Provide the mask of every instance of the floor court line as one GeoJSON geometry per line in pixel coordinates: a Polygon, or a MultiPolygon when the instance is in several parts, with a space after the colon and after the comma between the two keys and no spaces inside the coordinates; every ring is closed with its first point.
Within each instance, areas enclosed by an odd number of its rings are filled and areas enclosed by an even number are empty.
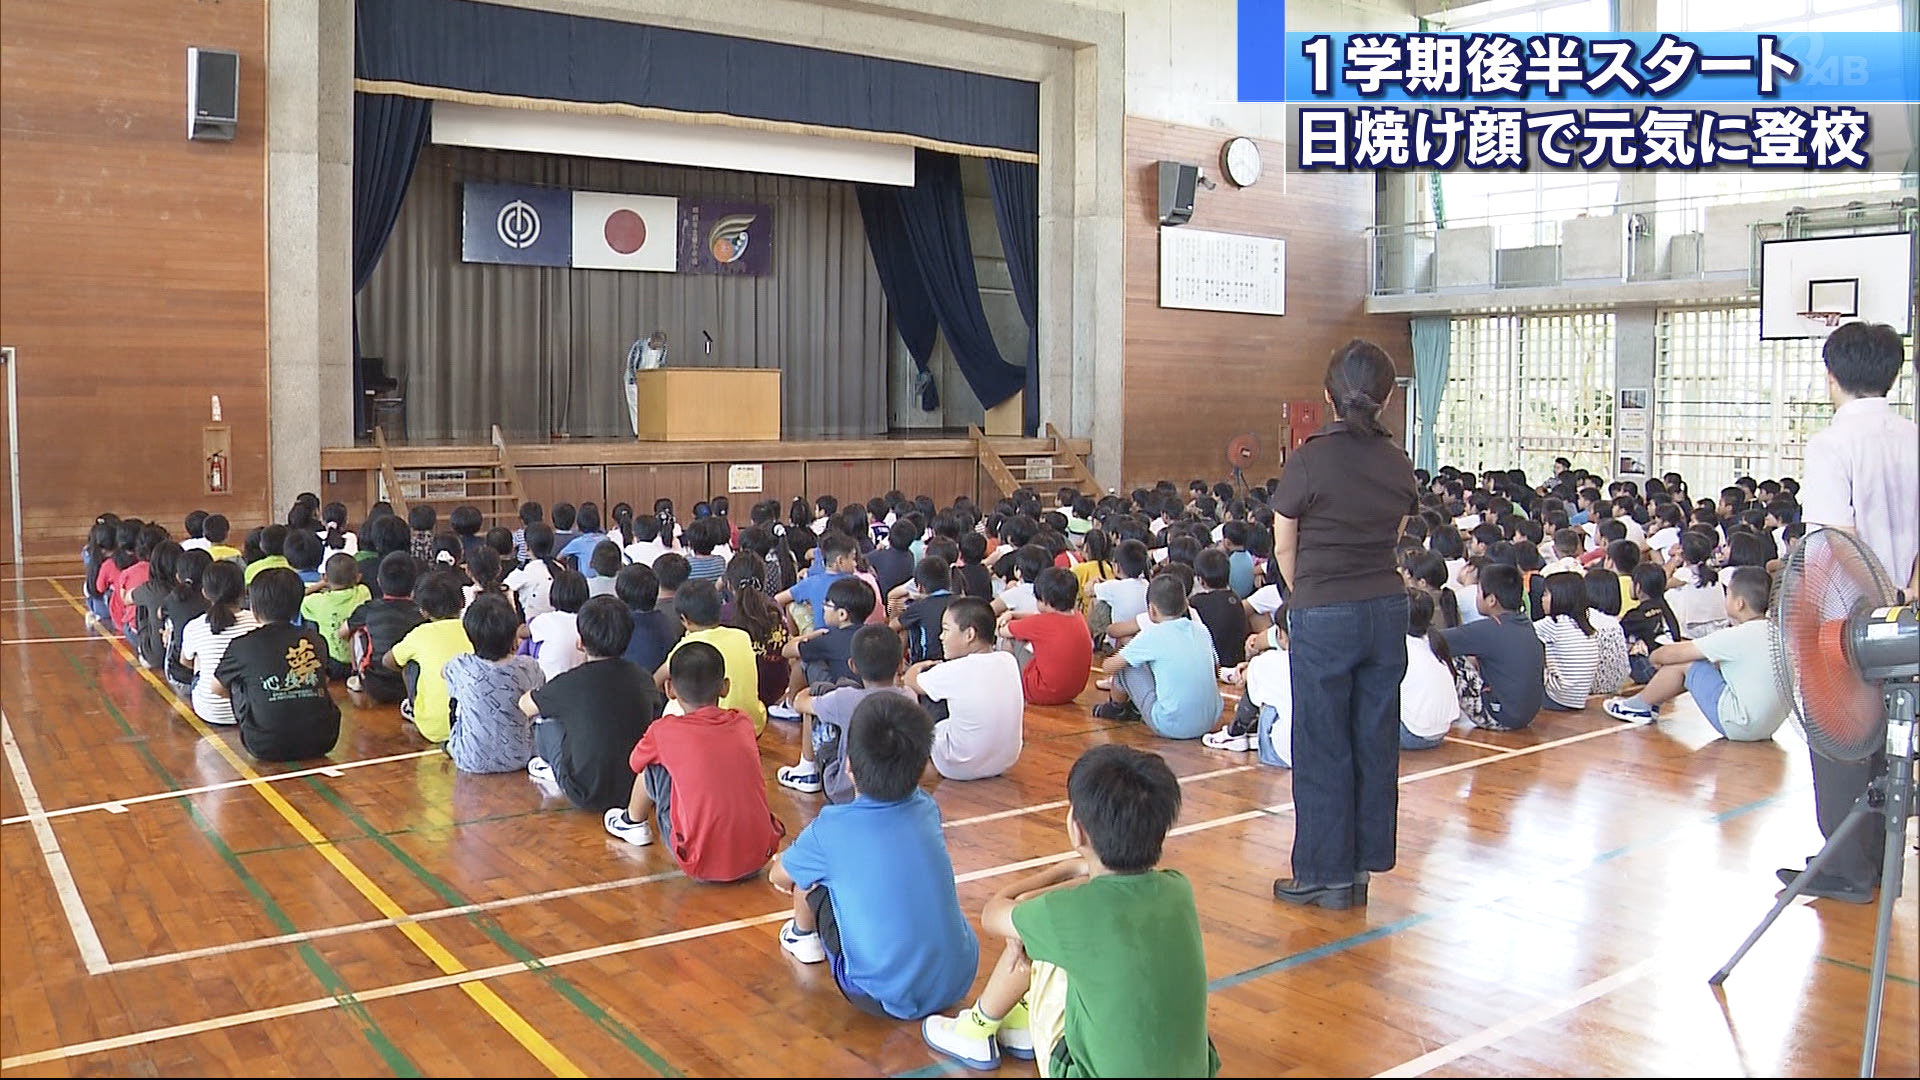
{"type": "Polygon", "coordinates": [[[108,962],[104,947],[82,899],[71,870],[41,807],[41,802],[5,713],[0,711],[0,744],[22,800],[25,805],[59,902],[73,935],[85,968],[91,976],[107,971],[108,962]]]}
{"type": "Polygon", "coordinates": [[[60,644],[86,642],[105,642],[111,640],[97,635],[82,635],[84,636],[0,639],[0,647],[11,646],[20,646],[38,644],[60,644]]]}
{"type": "MultiPolygon", "coordinates": [[[[444,754],[444,749],[436,747],[431,749],[373,758],[334,763],[319,767],[260,776],[259,780],[240,779],[165,792],[137,796],[45,811],[44,816],[49,819],[97,811],[120,813],[130,806],[251,786],[257,783],[273,783],[317,774],[334,775],[347,770],[444,754]]],[[[0,819],[0,827],[29,821],[28,814],[0,819]]]]}
{"type": "MultiPolygon", "coordinates": [[[[115,651],[242,777],[252,781],[249,786],[371,905],[388,918],[403,919],[407,912],[225,742],[220,738],[162,681],[149,670],[139,667],[124,644],[114,639],[115,651]]],[[[461,983],[462,991],[541,1065],[558,1077],[584,1076],[585,1072],[490,987],[474,983],[461,983]]],[[[409,922],[396,922],[395,927],[440,970],[451,974],[471,970],[425,928],[409,922]]],[[[78,611],[82,607],[69,591],[55,581],[52,586],[78,611]]]]}
{"type": "Polygon", "coordinates": [[[1445,741],[1462,745],[1503,752],[1514,748],[1475,740],[1463,738],[1447,734],[1445,741]]]}
{"type": "MultiPolygon", "coordinates": [[[[451,973],[355,993],[356,1000],[364,1003],[453,986],[466,987],[476,982],[529,971],[535,966],[552,967],[605,958],[783,921],[791,916],[790,906],[777,911],[557,954],[528,963],[514,962],[451,973]]],[[[337,1004],[329,997],[105,1038],[0,1059],[0,1069],[9,1069],[120,1049],[315,1011],[337,1004]]],[[[1477,767],[1636,728],[1625,725],[1601,729],[1399,778],[1402,783],[1477,767]]],[[[1073,852],[1059,852],[956,875],[956,883],[978,881],[1074,858],[1073,852]]],[[[1259,808],[1181,827],[1172,833],[1186,835],[1269,816],[1272,808],[1259,808]]]]}

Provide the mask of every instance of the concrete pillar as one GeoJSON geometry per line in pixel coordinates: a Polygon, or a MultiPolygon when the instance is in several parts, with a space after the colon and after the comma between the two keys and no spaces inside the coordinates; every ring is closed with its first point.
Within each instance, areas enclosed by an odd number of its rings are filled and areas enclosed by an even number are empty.
{"type": "Polygon", "coordinates": [[[351,0],[280,0],[269,8],[268,119],[269,358],[271,495],[275,508],[285,508],[298,492],[319,490],[319,448],[352,442],[351,241],[351,197],[353,6],[351,0]]]}
{"type": "MultiPolygon", "coordinates": [[[[1653,447],[1654,385],[1657,342],[1657,308],[1652,305],[1623,305],[1616,308],[1614,333],[1615,395],[1616,414],[1614,456],[1602,473],[1615,474],[1623,447],[1633,441],[1628,437],[1638,432],[1652,459],[1657,448],[1653,447]],[[1630,430],[1618,422],[1619,390],[1646,389],[1648,401],[1644,424],[1630,430]]],[[[1644,463],[1649,475],[1654,475],[1657,467],[1653,460],[1644,463]]]]}

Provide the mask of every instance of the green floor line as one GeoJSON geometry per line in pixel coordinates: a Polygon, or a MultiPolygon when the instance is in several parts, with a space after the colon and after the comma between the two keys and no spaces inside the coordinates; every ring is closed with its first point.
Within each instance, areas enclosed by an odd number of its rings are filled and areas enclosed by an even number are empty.
{"type": "MultiPolygon", "coordinates": [[[[311,944],[303,943],[296,947],[299,955],[329,995],[333,996],[357,1025],[364,1036],[396,1076],[418,1077],[426,1074],[392,1041],[355,995],[345,980],[311,944]]],[[[283,933],[299,932],[297,926],[263,886],[243,865],[212,824],[203,816],[190,797],[184,795],[177,801],[187,812],[189,819],[260,905],[271,923],[283,933]]],[[[59,651],[92,691],[154,774],[170,790],[177,790],[182,786],[151,752],[144,737],[138,736],[103,688],[67,645],[62,644],[59,651]]],[[[50,634],[53,629],[37,611],[33,615],[50,634]]]]}
{"type": "MultiPolygon", "coordinates": [[[[637,1035],[557,971],[540,964],[538,955],[519,943],[501,927],[491,914],[476,911],[464,917],[517,961],[527,965],[532,972],[597,1026],[645,1061],[662,1076],[678,1077],[683,1075],[637,1035]]],[[[427,869],[393,841],[390,835],[376,829],[316,775],[304,778],[310,787],[379,846],[385,850],[453,908],[473,903],[450,884],[427,869]]]]}
{"type": "MultiPolygon", "coordinates": [[[[437,824],[411,826],[381,831],[378,835],[386,836],[407,835],[423,835],[438,831],[450,831],[457,828],[541,815],[557,812],[543,808],[506,814],[492,815],[437,824]]],[[[247,849],[238,849],[235,853],[242,857],[304,849],[310,846],[304,843],[286,843],[247,849]]],[[[356,843],[364,843],[376,837],[363,835],[330,841],[337,846],[356,843]]]]}

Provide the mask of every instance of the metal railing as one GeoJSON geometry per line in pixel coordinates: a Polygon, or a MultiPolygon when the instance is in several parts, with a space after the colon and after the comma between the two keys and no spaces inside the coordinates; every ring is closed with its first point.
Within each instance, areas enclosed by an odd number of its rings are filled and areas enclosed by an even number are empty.
{"type": "Polygon", "coordinates": [[[1556,218],[1528,210],[1449,222],[1445,231],[1428,222],[1368,228],[1370,296],[1394,296],[1558,286],[1746,277],[1749,289],[1758,287],[1760,245],[1767,240],[1793,238],[1819,231],[1915,230],[1918,200],[1912,188],[1863,191],[1844,187],[1734,202],[1715,195],[1617,204],[1608,211],[1566,211],[1556,218]],[[1716,208],[1785,203],[1789,208],[1762,221],[1745,224],[1745,265],[1709,268],[1709,234],[1731,243],[1731,225],[1708,218],[1716,208]],[[1572,270],[1599,263],[1602,273],[1569,275],[1568,229],[1583,220],[1618,219],[1617,261],[1605,252],[1606,236],[1584,237],[1572,270]],[[1477,246],[1465,231],[1482,228],[1492,231],[1490,244],[1477,246]],[[1453,235],[1462,245],[1443,252],[1442,232],[1453,235]],[[1466,261],[1442,268],[1446,254],[1466,261]]]}

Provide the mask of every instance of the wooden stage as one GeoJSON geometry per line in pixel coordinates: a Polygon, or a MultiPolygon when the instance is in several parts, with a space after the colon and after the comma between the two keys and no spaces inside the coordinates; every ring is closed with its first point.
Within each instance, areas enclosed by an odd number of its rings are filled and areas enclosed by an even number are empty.
{"type": "MultiPolygon", "coordinates": [[[[842,1001],[825,970],[792,964],[773,937],[789,905],[762,882],[713,887],[686,882],[661,846],[635,849],[604,835],[597,817],[544,801],[524,775],[460,776],[443,755],[401,735],[396,709],[348,710],[332,760],[297,768],[249,764],[232,731],[210,732],[112,643],[89,634],[72,599],[79,579],[30,577],[0,588],[0,696],[7,762],[1,805],[0,1068],[8,1075],[945,1075],[911,1025],[865,1017],[842,1001]]],[[[1182,777],[1187,804],[1166,860],[1194,880],[1205,934],[1213,1032],[1228,1075],[1850,1075],[1867,991],[1873,909],[1817,901],[1790,909],[1717,997],[1704,981],[1772,903],[1774,867],[1796,863],[1816,846],[1805,750],[1790,734],[1758,746],[1719,742],[1691,707],[1656,727],[1622,725],[1594,711],[1544,714],[1533,731],[1470,733],[1402,760],[1399,870],[1373,879],[1371,907],[1340,913],[1282,907],[1268,897],[1291,842],[1289,774],[1237,755],[1153,739],[1140,725],[1097,722],[1081,707],[1029,709],[1027,751],[1006,778],[934,785],[970,917],[1009,875],[1064,856],[1064,773],[1084,748],[1109,741],[1153,746],[1182,777]]],[[[1918,1069],[1915,905],[1897,915],[1880,1074],[1911,1077],[1918,1069]]],[[[797,832],[820,802],[770,784],[775,811],[797,832]]],[[[775,722],[761,742],[767,773],[793,758],[795,729],[775,722]]]]}
{"type": "MultiPolygon", "coordinates": [[[[762,492],[731,495],[736,504],[825,494],[862,501],[898,488],[910,497],[924,493],[947,506],[960,494],[976,499],[1000,497],[970,437],[935,436],[858,439],[783,440],[772,442],[647,442],[623,439],[583,439],[511,444],[510,452],[521,481],[521,496],[551,506],[554,502],[595,500],[605,507],[625,500],[643,512],[659,497],[673,498],[683,520],[693,503],[728,493],[729,468],[737,463],[761,465],[762,492]]],[[[357,515],[371,503],[382,456],[374,446],[329,447],[321,450],[322,498],[344,502],[357,515]]],[[[493,446],[480,444],[392,445],[389,452],[396,470],[472,468],[495,457],[493,446]]],[[[1015,460],[1050,456],[1053,439],[996,437],[990,443],[1000,456],[1015,460]]],[[[1062,439],[1067,447],[1084,459],[1092,450],[1088,439],[1062,439]]]]}

